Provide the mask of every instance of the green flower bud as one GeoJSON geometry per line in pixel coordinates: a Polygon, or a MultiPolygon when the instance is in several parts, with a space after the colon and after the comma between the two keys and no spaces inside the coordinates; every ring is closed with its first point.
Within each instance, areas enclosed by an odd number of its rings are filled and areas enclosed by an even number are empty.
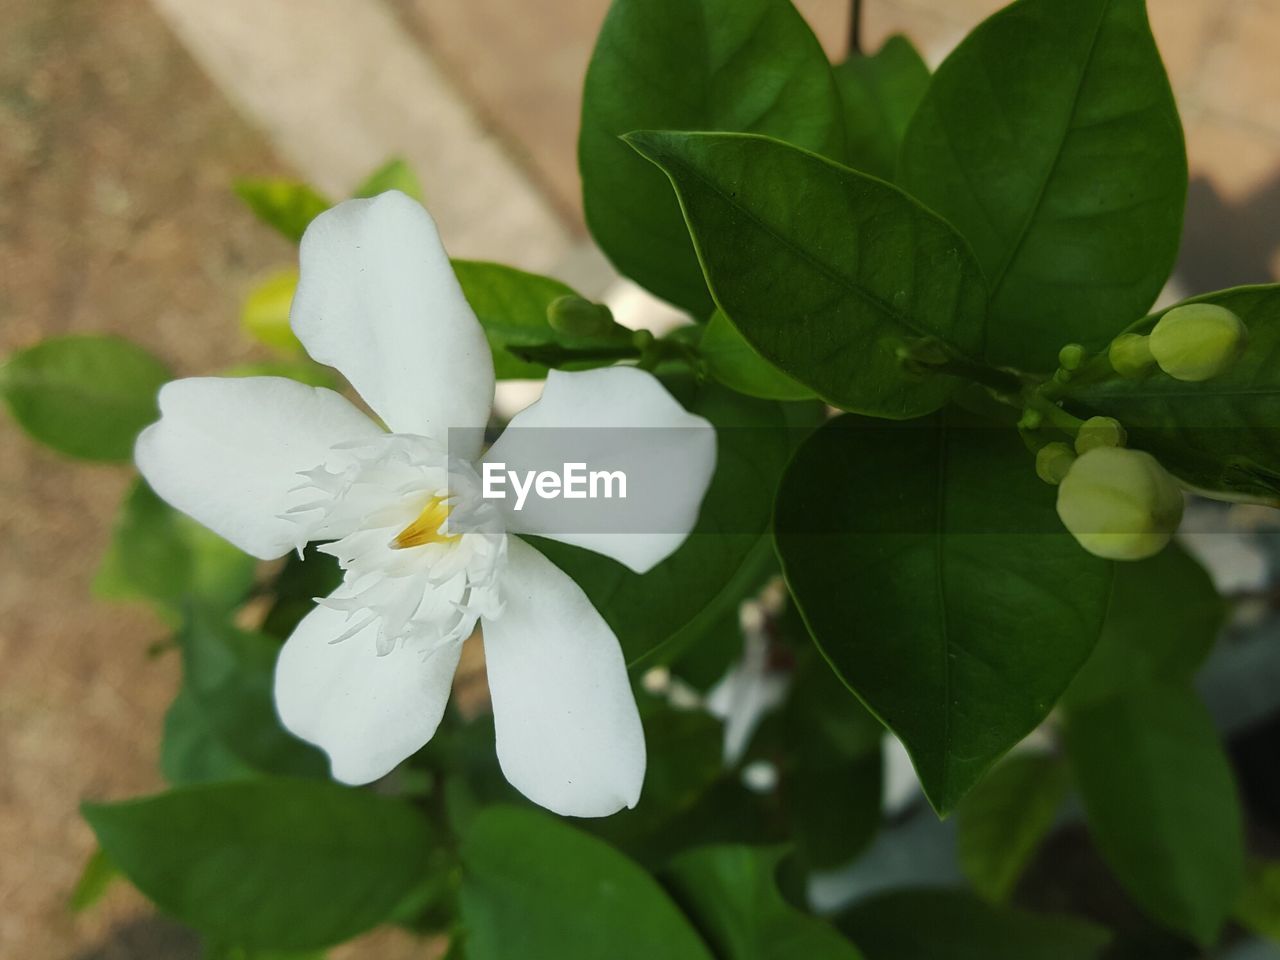
{"type": "Polygon", "coordinates": [[[1075,371],[1080,367],[1086,356],[1085,348],[1079,343],[1070,343],[1061,348],[1058,357],[1060,367],[1067,371],[1075,371]]]}
{"type": "Polygon", "coordinates": [[[1248,338],[1247,329],[1241,319],[1231,311],[1213,304],[1188,304],[1170,309],[1158,321],[1149,338],[1151,353],[1163,371],[1178,380],[1194,382],[1204,381],[1220,374],[1232,365],[1246,349],[1248,338]]]}
{"type": "Polygon", "coordinates": [[[1099,447],[1123,447],[1127,440],[1127,434],[1122,424],[1114,418],[1103,416],[1095,416],[1086,420],[1079,430],[1075,439],[1075,450],[1079,455],[1099,447]]]}
{"type": "Polygon", "coordinates": [[[609,307],[573,295],[565,295],[554,300],[547,306],[547,317],[549,325],[557,332],[569,336],[592,336],[605,333],[615,323],[609,307]]]}
{"type": "Polygon", "coordinates": [[[1084,549],[1097,556],[1117,560],[1139,560],[1155,555],[1166,545],[1180,523],[1183,510],[1183,495],[1177,484],[1155,458],[1144,452],[1117,447],[1097,447],[1082,455],[1076,460],[1059,486],[1056,508],[1060,519],[1084,549]]]}
{"type": "Polygon", "coordinates": [[[1128,378],[1137,378],[1146,374],[1155,363],[1151,351],[1148,337],[1144,335],[1128,333],[1119,336],[1109,345],[1108,358],[1113,368],[1122,376],[1128,378]]]}
{"type": "Polygon", "coordinates": [[[1076,459],[1076,455],[1067,444],[1060,442],[1052,442],[1040,448],[1036,456],[1036,472],[1040,479],[1052,485],[1058,485],[1067,474],[1070,468],[1076,459]]]}

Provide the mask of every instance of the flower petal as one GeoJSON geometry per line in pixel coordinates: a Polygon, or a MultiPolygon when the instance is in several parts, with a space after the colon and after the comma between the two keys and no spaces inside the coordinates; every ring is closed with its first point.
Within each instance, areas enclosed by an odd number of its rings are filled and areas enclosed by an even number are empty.
{"type": "Polygon", "coordinates": [[[334,444],[382,434],[378,426],[338,393],[277,377],[239,378],[188,378],[167,383],[159,392],[161,419],[141,432],[135,447],[135,460],[144,478],[164,500],[252,555],[266,560],[280,556],[297,546],[299,526],[279,516],[297,502],[298,473],[325,463],[334,444]]]}
{"type": "Polygon", "coordinates": [[[618,640],[578,585],[534,548],[512,536],[508,549],[508,567],[504,577],[505,610],[498,618],[483,618],[484,647],[495,722],[497,757],[507,779],[529,799],[563,816],[604,817],[638,802],[646,765],[643,731],[618,640]]]}
{"type": "Polygon", "coordinates": [[[566,463],[583,463],[586,470],[623,471],[627,485],[626,498],[589,500],[545,499],[530,493],[519,510],[510,494],[497,503],[504,511],[509,531],[543,536],[605,554],[642,574],[677,550],[697,522],[700,506],[716,465],[715,429],[705,419],[685,411],[653,375],[635,368],[618,366],[580,372],[550,371],[542,397],[512,419],[509,427],[482,459],[518,472],[550,470],[561,474],[566,463]]]}
{"type": "Polygon", "coordinates": [[[462,648],[460,643],[446,644],[424,658],[418,649],[400,645],[384,655],[377,654],[377,621],[336,643],[353,625],[345,613],[319,605],[301,621],[280,652],[275,674],[275,706],[287,730],[327,752],[335,779],[350,784],[363,784],[382,777],[430,741],[443,715],[462,648]]]}
{"type": "Polygon", "coordinates": [[[457,452],[469,458],[478,453],[482,430],[489,416],[494,387],[492,356],[482,330],[459,285],[432,219],[420,204],[396,190],[372,198],[342,202],[314,219],[301,240],[299,285],[291,309],[291,326],[313,359],[337,368],[393,432],[418,434],[446,441],[448,428],[468,428],[473,449],[457,452]]]}

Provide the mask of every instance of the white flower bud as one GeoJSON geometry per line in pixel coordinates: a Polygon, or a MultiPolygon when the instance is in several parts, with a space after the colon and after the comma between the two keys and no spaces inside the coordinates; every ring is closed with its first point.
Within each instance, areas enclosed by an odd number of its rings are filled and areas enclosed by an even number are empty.
{"type": "Polygon", "coordinates": [[[1217,305],[1202,303],[1175,307],[1163,315],[1148,338],[1151,352],[1162,371],[1178,380],[1194,382],[1204,381],[1220,374],[1232,365],[1244,351],[1248,340],[1247,329],[1241,319],[1231,311],[1217,305]]]}
{"type": "Polygon", "coordinates": [[[1152,556],[1164,548],[1180,523],[1183,509],[1183,495],[1177,484],[1155,458],[1144,452],[1118,447],[1097,447],[1078,457],[1059,486],[1057,512],[1063,523],[1085,550],[1101,557],[1117,560],[1138,560],[1152,556]]]}

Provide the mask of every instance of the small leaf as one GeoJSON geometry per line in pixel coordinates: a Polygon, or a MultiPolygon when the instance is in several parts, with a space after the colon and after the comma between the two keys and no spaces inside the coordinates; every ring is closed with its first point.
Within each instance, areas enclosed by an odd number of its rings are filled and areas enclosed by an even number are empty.
{"type": "Polygon", "coordinates": [[[603,842],[539,811],[500,806],[484,809],[468,822],[462,840],[462,857],[465,873],[460,897],[467,960],[557,960],[607,957],[611,960],[710,960],[710,954],[662,888],[642,869],[603,842]]]}
{"type": "Polygon", "coordinates": [[[1094,839],[1102,855],[1126,889],[1154,920],[1189,935],[1206,948],[1214,942],[1243,885],[1244,861],[1241,814],[1231,770],[1208,713],[1190,689],[1178,684],[1155,683],[1069,713],[1068,751],[1094,839]]]}
{"type": "Polygon", "coordinates": [[[1151,305],[1169,275],[1178,249],[1187,185],[1186,156],[1177,108],[1141,0],[1022,0],[999,11],[975,29],[938,68],[908,128],[902,147],[897,182],[955,226],[968,239],[989,281],[991,297],[987,355],[993,363],[1052,371],[1060,346],[1074,340],[1098,348],[1151,305]]]}
{"type": "Polygon", "coordinates": [[[927,337],[942,340],[958,355],[976,356],[982,350],[986,297],[983,277],[966,244],[948,225],[895,187],[781,142],[753,135],[641,132],[627,136],[627,142],[665,171],[674,185],[716,302],[740,333],[766,360],[831,404],[870,415],[900,419],[922,415],[940,407],[961,383],[953,377],[911,373],[904,365],[898,351],[927,337]],[[804,215],[797,215],[795,185],[804,184],[804,215]]]}
{"type": "Polygon", "coordinates": [[[292,353],[301,352],[302,346],[290,328],[289,321],[291,305],[298,285],[298,274],[296,270],[285,270],[270,275],[255,286],[246,299],[242,309],[241,322],[243,329],[253,338],[264,345],[292,353]]]}
{"type": "Polygon", "coordinates": [[[310,950],[338,943],[389,919],[404,900],[436,869],[435,840],[426,820],[405,802],[320,781],[255,780],[180,788],[168,793],[112,804],[85,804],[83,811],[106,854],[134,884],[163,910],[217,942],[238,944],[247,949],[310,950]]]}
{"type": "Polygon", "coordinates": [[[285,237],[295,242],[300,240],[306,228],[314,218],[332,206],[331,202],[306,183],[276,178],[248,178],[237,180],[234,184],[235,192],[263,222],[274,228],[285,237]]]}
{"type": "Polygon", "coordinates": [[[146,350],[122,338],[110,336],[76,335],[49,339],[12,355],[0,368],[0,392],[17,422],[35,439],[64,454],[89,460],[124,461],[131,459],[137,433],[158,418],[157,393],[170,376],[164,365],[146,350]]]}
{"type": "Polygon", "coordinates": [[[901,34],[888,37],[879,51],[869,56],[854,55],[834,69],[834,74],[844,107],[848,163],[851,167],[885,180],[892,180],[900,145],[908,125],[928,86],[930,75],[928,68],[910,41],[901,34]]]}
{"type": "Polygon", "coordinates": [[[780,371],[761,356],[733,326],[723,312],[717,310],[705,328],[698,347],[701,357],[706,361],[708,372],[718,381],[741,393],[761,398],[788,401],[814,398],[813,392],[780,371]]]}
{"type": "Polygon", "coordinates": [[[1023,871],[1051,827],[1066,795],[1070,781],[1068,769],[1059,757],[1047,754],[1020,753],[1012,755],[996,767],[971,791],[959,808],[958,855],[961,866],[979,894],[993,902],[1000,903],[1008,899],[1023,871]]]}
{"type": "Polygon", "coordinates": [[[1111,565],[1084,552],[1057,522],[1052,489],[1036,478],[1027,453],[1012,430],[976,425],[954,413],[900,424],[843,417],[828,422],[797,451],[777,492],[775,538],[785,577],[814,639],[843,680],[904,743],[934,808],[945,815],[999,757],[1042,721],[1090,653],[1099,635],[1110,589],[1111,565]]]}
{"type": "Polygon", "coordinates": [[[96,848],[87,860],[80,876],[72,892],[69,903],[71,910],[76,913],[82,912],[97,903],[105,894],[111,884],[120,874],[101,848],[96,848]]]}
{"type": "Polygon", "coordinates": [[[160,771],[169,784],[176,786],[250,779],[260,775],[222,743],[202,705],[185,686],[178,693],[165,714],[159,760],[160,771]]]}
{"type": "Polygon", "coordinates": [[[782,849],[729,845],[704,847],[682,853],[671,862],[664,874],[669,887],[711,945],[717,957],[734,960],[860,960],[860,953],[830,925],[791,906],[781,895],[775,877],[783,853],[782,849]]]}
{"type": "Polygon", "coordinates": [[[358,187],[353,196],[359,198],[369,198],[390,190],[398,190],[421,203],[425,200],[424,191],[415,173],[403,158],[396,157],[391,159],[381,167],[375,171],[358,187]]]}
{"type": "Polygon", "coordinates": [[[841,157],[843,150],[842,110],[826,56],[810,28],[788,0],[614,0],[601,29],[585,81],[579,151],[586,221],[597,243],[624,275],[703,320],[713,308],[676,201],[662,175],[621,143],[620,136],[640,129],[745,131],[769,134],[810,149],[841,157]]]}
{"type": "Polygon", "coordinates": [[[940,890],[917,890],[886,893],[862,901],[836,919],[839,927],[861,948],[867,960],[1006,960],[1100,960],[1111,937],[1102,928],[1077,919],[1043,915],[990,905],[966,893],[940,890]]]}

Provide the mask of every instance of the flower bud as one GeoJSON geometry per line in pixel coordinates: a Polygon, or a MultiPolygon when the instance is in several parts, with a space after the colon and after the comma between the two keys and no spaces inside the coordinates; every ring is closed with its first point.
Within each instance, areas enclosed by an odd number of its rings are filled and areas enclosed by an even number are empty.
{"type": "Polygon", "coordinates": [[[1244,351],[1248,338],[1247,329],[1241,319],[1231,311],[1217,305],[1202,303],[1175,307],[1163,315],[1149,337],[1151,353],[1163,371],[1178,380],[1194,382],[1204,381],[1220,374],[1232,365],[1244,351]]]}
{"type": "Polygon", "coordinates": [[[1085,349],[1081,344],[1071,343],[1062,347],[1058,356],[1059,365],[1064,371],[1075,371],[1081,366],[1086,357],[1085,349]]]}
{"type": "Polygon", "coordinates": [[[1057,512],[1063,523],[1085,550],[1100,557],[1117,560],[1140,560],[1157,554],[1168,542],[1180,523],[1183,509],[1183,498],[1179,486],[1154,457],[1144,452],[1118,447],[1097,447],[1080,456],[1059,485],[1057,512]]]}
{"type": "Polygon", "coordinates": [[[1036,472],[1040,479],[1052,485],[1058,485],[1066,475],[1077,457],[1068,445],[1062,442],[1053,442],[1047,444],[1039,449],[1036,455],[1036,472]]]}
{"type": "Polygon", "coordinates": [[[1122,376],[1128,378],[1138,378],[1147,373],[1155,362],[1150,349],[1149,338],[1145,335],[1126,333],[1119,336],[1109,345],[1108,358],[1112,367],[1122,376]]]}
{"type": "Polygon", "coordinates": [[[1103,416],[1095,416],[1086,420],[1079,430],[1075,439],[1075,450],[1079,455],[1099,447],[1123,447],[1127,440],[1127,434],[1122,424],[1114,418],[1103,416]]]}
{"type": "Polygon", "coordinates": [[[592,336],[606,333],[614,323],[612,314],[608,307],[573,295],[566,295],[553,300],[547,307],[548,324],[557,332],[569,336],[592,336]]]}

